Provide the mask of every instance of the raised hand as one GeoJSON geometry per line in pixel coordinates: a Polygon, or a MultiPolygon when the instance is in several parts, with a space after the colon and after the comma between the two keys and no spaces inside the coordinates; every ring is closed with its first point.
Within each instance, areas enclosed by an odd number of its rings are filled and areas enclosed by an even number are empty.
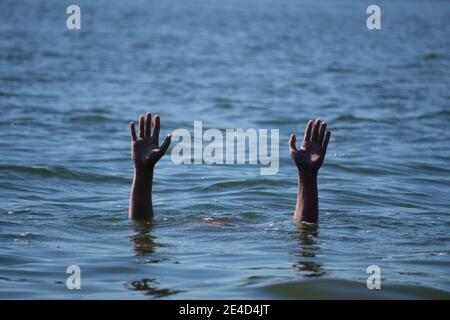
{"type": "Polygon", "coordinates": [[[134,122],[130,122],[131,140],[131,151],[132,159],[136,168],[152,168],[156,163],[166,152],[171,142],[171,136],[170,134],[166,136],[161,146],[159,146],[160,119],[158,115],[154,116],[153,132],[151,127],[152,117],[150,113],[147,113],[145,118],[141,115],[139,118],[139,131],[137,137],[134,122]]]}
{"type": "Polygon", "coordinates": [[[151,219],[153,215],[152,198],[152,191],[153,173],[155,165],[160,158],[166,153],[171,141],[171,134],[167,135],[160,147],[159,144],[160,119],[158,115],[154,116],[153,133],[151,126],[152,121],[150,113],[147,113],[145,119],[143,115],[139,117],[139,131],[137,137],[134,122],[130,122],[131,140],[131,153],[134,164],[134,174],[130,197],[129,218],[134,219],[143,219],[147,220],[151,219]]]}
{"type": "Polygon", "coordinates": [[[331,133],[330,131],[327,131],[327,124],[318,119],[313,123],[312,119],[307,124],[303,141],[299,150],[296,147],[296,138],[295,134],[291,134],[289,145],[290,156],[294,159],[295,163],[299,170],[308,171],[315,173],[317,173],[323,163],[331,133]]]}
{"type": "Polygon", "coordinates": [[[292,133],[289,143],[289,154],[293,158],[298,169],[298,184],[297,201],[293,219],[297,223],[304,222],[313,223],[317,223],[319,214],[318,199],[317,176],[320,168],[323,163],[330,138],[331,132],[327,130],[327,125],[318,119],[313,123],[312,119],[307,124],[303,141],[299,151],[296,147],[296,136],[292,133]]]}

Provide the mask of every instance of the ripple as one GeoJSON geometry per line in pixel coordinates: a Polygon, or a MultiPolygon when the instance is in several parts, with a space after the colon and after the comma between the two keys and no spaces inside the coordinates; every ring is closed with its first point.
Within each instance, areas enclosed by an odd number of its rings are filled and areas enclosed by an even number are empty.
{"type": "Polygon", "coordinates": [[[103,175],[78,171],[67,167],[61,166],[42,167],[36,166],[7,165],[0,165],[0,172],[5,171],[10,174],[13,173],[17,176],[21,176],[24,180],[28,175],[33,176],[37,176],[45,178],[59,178],[63,180],[72,180],[92,182],[100,181],[104,182],[125,183],[129,184],[130,180],[116,176],[103,175]]]}
{"type": "Polygon", "coordinates": [[[269,285],[261,289],[270,296],[275,297],[282,297],[286,299],[360,299],[366,300],[383,299],[450,299],[450,293],[436,289],[430,287],[426,288],[418,286],[398,284],[382,284],[382,290],[368,290],[365,281],[359,282],[336,279],[321,279],[319,280],[306,280],[299,282],[292,282],[281,284],[269,285]]]}

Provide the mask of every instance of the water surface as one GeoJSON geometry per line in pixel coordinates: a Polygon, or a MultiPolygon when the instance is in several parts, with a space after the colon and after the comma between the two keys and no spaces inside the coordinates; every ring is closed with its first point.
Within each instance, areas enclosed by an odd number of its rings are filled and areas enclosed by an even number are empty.
{"type": "Polygon", "coordinates": [[[0,298],[78,299],[233,298],[450,298],[449,134],[450,39],[449,35],[450,3],[443,1],[412,1],[378,2],[382,10],[382,30],[370,32],[366,27],[366,1],[137,1],[77,1],[82,11],[82,30],[68,31],[65,25],[67,4],[60,1],[3,1],[0,5],[0,298]],[[126,219],[132,168],[129,152],[128,122],[147,110],[162,115],[162,135],[179,127],[192,130],[194,120],[202,120],[206,128],[278,128],[280,132],[280,172],[274,176],[260,176],[259,166],[174,165],[168,157],[163,158],[155,171],[154,196],[155,219],[152,225],[135,224],[126,219]],[[333,133],[326,160],[319,177],[320,227],[295,227],[291,222],[296,190],[296,171],[287,153],[287,138],[292,131],[301,136],[307,119],[319,117],[327,121],[333,133]],[[82,269],[82,290],[66,289],[66,268],[73,263],[82,269]],[[382,269],[382,290],[368,291],[366,267],[375,264],[382,269]]]}

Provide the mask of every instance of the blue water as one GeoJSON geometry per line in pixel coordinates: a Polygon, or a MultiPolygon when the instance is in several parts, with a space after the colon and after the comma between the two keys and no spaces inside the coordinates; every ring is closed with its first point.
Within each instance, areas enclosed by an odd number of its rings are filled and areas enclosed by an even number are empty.
{"type": "Polygon", "coordinates": [[[66,1],[2,1],[0,10],[0,298],[78,299],[279,298],[450,298],[450,171],[449,167],[450,79],[450,3],[446,1],[377,1],[382,11],[382,29],[371,31],[366,28],[366,1],[105,1],[75,1],[81,8],[82,30],[66,30],[66,1]],[[276,128],[280,130],[280,169],[277,175],[261,176],[258,165],[176,165],[165,156],[156,168],[153,197],[155,217],[153,225],[134,224],[126,218],[132,173],[128,123],[147,111],[161,114],[162,135],[181,127],[192,131],[194,120],[202,120],[206,128],[276,128]],[[326,121],[333,133],[324,165],[319,174],[320,227],[296,227],[291,222],[296,192],[296,169],[288,157],[287,140],[292,131],[301,136],[307,120],[318,117],[326,121]],[[81,290],[66,289],[66,268],[74,263],[81,268],[81,290]],[[367,266],[378,265],[382,273],[381,290],[367,290],[367,266]]]}

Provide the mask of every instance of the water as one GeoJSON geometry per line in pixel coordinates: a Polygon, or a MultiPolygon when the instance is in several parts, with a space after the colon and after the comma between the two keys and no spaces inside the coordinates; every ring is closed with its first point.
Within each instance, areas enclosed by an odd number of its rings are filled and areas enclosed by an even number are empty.
{"type": "Polygon", "coordinates": [[[444,1],[378,2],[382,10],[382,30],[368,31],[365,1],[191,1],[187,4],[180,1],[77,1],[82,11],[82,31],[66,30],[66,2],[2,1],[0,5],[0,298],[78,299],[235,298],[450,298],[449,133],[450,3],[444,1]],[[280,128],[280,172],[273,176],[259,176],[259,166],[176,166],[165,156],[155,170],[154,197],[155,218],[152,226],[132,223],[126,218],[132,171],[129,149],[128,122],[147,110],[161,114],[163,134],[178,128],[193,129],[193,120],[202,120],[206,128],[280,128]],[[327,121],[333,133],[326,160],[319,176],[320,226],[297,228],[291,223],[296,191],[296,171],[287,154],[287,139],[292,130],[301,136],[308,119],[318,117],[327,121]],[[373,263],[382,269],[382,289],[370,291],[366,288],[366,268],[373,263]],[[82,290],[66,289],[66,267],[72,264],[81,266],[82,290]]]}

